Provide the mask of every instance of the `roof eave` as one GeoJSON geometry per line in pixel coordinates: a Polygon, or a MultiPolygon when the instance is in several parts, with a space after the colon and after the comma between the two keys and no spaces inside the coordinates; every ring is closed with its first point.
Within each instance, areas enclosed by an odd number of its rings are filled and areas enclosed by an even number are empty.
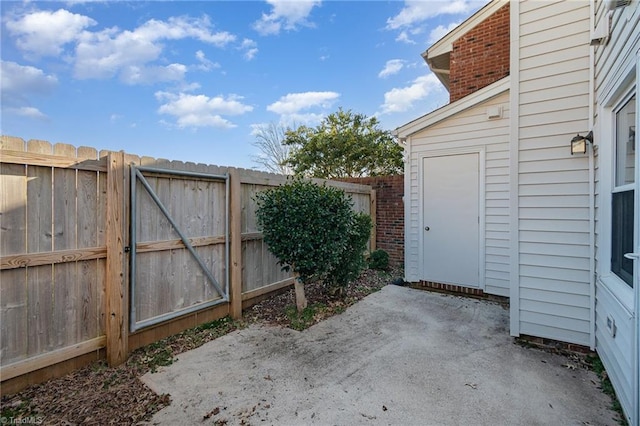
{"type": "Polygon", "coordinates": [[[439,56],[428,56],[428,51],[422,54],[423,57],[429,68],[436,76],[447,90],[449,90],[450,84],[450,53],[446,52],[439,56]]]}
{"type": "Polygon", "coordinates": [[[480,23],[492,15],[503,6],[507,4],[510,0],[492,0],[474,14],[468,18],[428,48],[422,55],[422,56],[431,70],[445,86],[448,89],[449,88],[448,77],[444,72],[450,69],[449,59],[450,54],[453,50],[453,43],[480,23]],[[433,66],[434,62],[438,65],[433,66]]]}
{"type": "Polygon", "coordinates": [[[458,100],[452,103],[446,105],[395,129],[394,134],[399,140],[404,140],[416,133],[428,127],[444,120],[460,112],[475,106],[510,89],[510,76],[506,76],[496,82],[458,100]]]}

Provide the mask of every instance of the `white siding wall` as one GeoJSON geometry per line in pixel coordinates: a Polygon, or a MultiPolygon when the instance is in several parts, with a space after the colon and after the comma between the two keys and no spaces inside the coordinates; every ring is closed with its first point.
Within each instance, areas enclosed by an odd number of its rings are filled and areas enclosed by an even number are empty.
{"type": "Polygon", "coordinates": [[[407,229],[408,238],[406,250],[406,278],[411,281],[421,280],[421,259],[419,259],[419,236],[421,232],[421,226],[419,222],[422,199],[419,182],[421,158],[429,151],[484,146],[486,154],[485,189],[485,258],[484,266],[485,292],[503,296],[509,296],[509,150],[509,93],[503,93],[477,105],[453,115],[418,132],[410,137],[411,151],[409,162],[410,181],[409,186],[407,229]],[[502,118],[488,120],[486,114],[487,108],[493,106],[501,106],[503,110],[502,118]]]}
{"type": "Polygon", "coordinates": [[[517,143],[518,163],[518,247],[517,281],[519,285],[518,316],[519,333],[590,346],[591,314],[589,196],[588,156],[570,156],[569,141],[578,132],[584,134],[589,131],[589,20],[589,3],[585,1],[522,1],[519,5],[519,23],[518,56],[515,60],[520,80],[512,79],[512,90],[518,90],[518,126],[513,143],[517,143]]]}
{"type": "MultiPolygon", "coordinates": [[[[607,45],[595,47],[595,85],[597,106],[594,132],[597,136],[598,150],[596,154],[596,205],[597,209],[596,220],[596,270],[598,278],[596,282],[596,349],[604,364],[629,421],[633,410],[632,363],[634,326],[632,313],[628,307],[633,305],[628,301],[626,308],[601,278],[609,272],[608,250],[604,249],[608,244],[610,221],[610,199],[606,193],[611,191],[611,157],[613,149],[611,134],[607,130],[611,116],[605,112],[629,86],[629,71],[635,58],[635,53],[640,47],[640,8],[636,2],[626,8],[615,11],[612,16],[612,34],[607,45]],[[607,327],[607,318],[614,320],[617,328],[616,337],[612,336],[607,327]]],[[[601,0],[596,5],[596,24],[608,18],[606,10],[601,0]]]]}
{"type": "Polygon", "coordinates": [[[634,328],[633,317],[630,312],[622,308],[619,300],[599,281],[596,288],[596,349],[606,369],[608,375],[614,387],[617,396],[626,413],[632,413],[633,375],[632,377],[633,332],[634,328]],[[614,321],[617,329],[615,339],[607,330],[607,316],[614,321]]]}

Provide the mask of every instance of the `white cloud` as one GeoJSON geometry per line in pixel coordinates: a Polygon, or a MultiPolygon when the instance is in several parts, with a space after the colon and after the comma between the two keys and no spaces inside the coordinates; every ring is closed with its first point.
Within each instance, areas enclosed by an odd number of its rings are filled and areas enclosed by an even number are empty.
{"type": "Polygon", "coordinates": [[[209,71],[212,69],[220,68],[221,67],[219,63],[215,62],[212,61],[207,58],[202,50],[198,50],[195,55],[196,59],[199,61],[199,65],[196,66],[197,69],[204,71],[209,71]]]}
{"type": "Polygon", "coordinates": [[[404,66],[405,61],[400,59],[393,59],[387,61],[383,70],[379,72],[378,77],[383,78],[393,75],[399,72],[404,66]]]}
{"type": "Polygon", "coordinates": [[[211,21],[206,15],[201,18],[179,17],[171,17],[166,21],[161,21],[152,19],[136,29],[134,33],[136,37],[151,41],[164,40],[178,40],[188,38],[193,38],[206,43],[212,44],[218,47],[223,47],[236,40],[236,36],[225,31],[217,32],[211,32],[211,21]]]}
{"type": "Polygon", "coordinates": [[[173,93],[160,91],[155,94],[157,100],[163,103],[157,111],[161,114],[166,114],[175,117],[177,127],[182,128],[193,127],[191,128],[204,127],[232,128],[237,126],[221,116],[226,115],[240,115],[253,110],[253,107],[242,103],[242,97],[235,95],[209,97],[205,95],[194,95],[183,93],[173,93]]]}
{"type": "Polygon", "coordinates": [[[104,0],[66,0],[66,2],[65,2],[68,6],[72,6],[80,4],[85,4],[87,3],[100,2],[104,0]]]}
{"type": "Polygon", "coordinates": [[[235,40],[235,36],[225,32],[210,32],[210,20],[206,16],[202,18],[173,17],[165,21],[151,20],[132,31],[113,28],[94,33],[84,32],[80,38],[76,50],[75,76],[82,79],[95,78],[109,78],[119,74],[123,81],[130,84],[143,83],[146,78],[150,83],[154,82],[181,79],[186,71],[186,67],[181,64],[171,64],[167,66],[145,66],[159,59],[164,47],[161,42],[165,40],[177,40],[187,38],[194,38],[221,48],[235,40]]]}
{"type": "Polygon", "coordinates": [[[34,107],[23,106],[25,107],[11,108],[4,108],[3,110],[6,112],[33,119],[46,120],[48,117],[39,110],[34,107]]]}
{"type": "Polygon", "coordinates": [[[267,106],[267,110],[282,115],[288,115],[297,114],[303,110],[315,107],[327,108],[331,106],[333,102],[340,96],[338,93],[325,91],[326,92],[308,92],[288,94],[282,97],[277,101],[267,106]]]}
{"type": "Polygon", "coordinates": [[[431,44],[438,40],[459,24],[461,18],[465,18],[473,12],[486,4],[489,0],[460,0],[442,1],[406,0],[403,7],[398,14],[387,19],[386,30],[398,31],[395,41],[408,44],[416,44],[416,40],[420,43],[427,43],[431,44]],[[434,28],[432,18],[444,15],[448,15],[456,18],[456,23],[441,24],[434,28]],[[418,34],[429,32],[429,37],[427,41],[422,37],[417,38],[418,34]]]}
{"type": "Polygon", "coordinates": [[[46,115],[36,108],[30,105],[29,97],[32,95],[46,95],[52,92],[58,84],[57,78],[53,75],[47,75],[40,69],[30,66],[25,66],[9,61],[0,61],[0,83],[1,103],[3,112],[31,118],[42,119],[46,118],[46,115]]]}
{"type": "Polygon", "coordinates": [[[416,44],[416,42],[409,37],[408,32],[409,31],[404,30],[399,33],[395,40],[401,42],[403,42],[409,44],[416,44]]]}
{"type": "Polygon", "coordinates": [[[5,23],[10,34],[16,38],[16,45],[23,51],[40,56],[57,56],[62,53],[64,45],[76,40],[85,28],[95,25],[96,21],[86,16],[75,14],[63,9],[53,12],[49,11],[38,11],[23,16],[16,20],[9,20],[5,23]]]}
{"type": "Polygon", "coordinates": [[[142,66],[147,63],[154,61],[159,57],[162,50],[161,46],[153,43],[153,41],[139,37],[133,32],[128,31],[120,32],[116,29],[110,29],[95,33],[85,33],[76,48],[75,77],[82,79],[104,79],[113,77],[128,67],[135,66],[142,66]]]}
{"type": "Polygon", "coordinates": [[[430,73],[416,79],[408,86],[400,88],[395,88],[385,93],[384,98],[385,102],[381,107],[382,109],[381,114],[403,112],[412,108],[415,102],[423,100],[436,90],[441,90],[441,84],[434,74],[430,73]]]}
{"type": "Polygon", "coordinates": [[[184,92],[191,92],[197,90],[201,88],[200,84],[196,82],[188,83],[182,82],[176,86],[175,91],[184,92]]]}
{"type": "Polygon", "coordinates": [[[262,35],[272,35],[277,34],[282,30],[294,30],[301,26],[314,26],[307,19],[313,8],[321,4],[321,0],[266,0],[272,7],[271,13],[267,14],[263,13],[260,20],[254,22],[253,27],[256,31],[262,35]]]}
{"type": "Polygon", "coordinates": [[[447,27],[440,25],[430,31],[428,43],[432,44],[439,40],[455,28],[461,23],[459,22],[451,22],[447,27]]]}
{"type": "Polygon", "coordinates": [[[463,0],[443,1],[439,1],[407,0],[404,7],[396,16],[388,19],[386,28],[392,30],[410,27],[433,17],[447,14],[451,15],[467,13],[477,6],[474,4],[480,2],[476,1],[463,0]]]}
{"type": "Polygon", "coordinates": [[[47,75],[40,69],[30,66],[25,66],[9,61],[0,61],[1,81],[0,87],[3,95],[10,94],[35,93],[40,94],[48,94],[57,86],[58,80],[54,75],[47,75]]]}
{"type": "Polygon", "coordinates": [[[274,21],[270,21],[267,15],[263,14],[262,19],[254,23],[253,27],[256,31],[262,35],[272,35],[280,33],[281,26],[280,22],[274,21]]]}
{"type": "MultiPolygon", "coordinates": [[[[215,31],[207,15],[197,18],[186,16],[171,17],[165,20],[150,19],[132,30],[125,30],[115,27],[92,31],[88,28],[98,23],[91,18],[61,9],[54,12],[48,11],[36,11],[8,19],[6,23],[8,31],[16,40],[16,44],[26,55],[49,56],[62,56],[73,64],[74,76],[79,79],[104,79],[119,77],[125,84],[150,84],[158,82],[183,80],[188,69],[185,65],[177,63],[169,63],[163,55],[166,41],[192,39],[220,48],[236,42],[237,36],[225,31],[215,31]],[[72,48],[65,52],[65,47],[72,48]]],[[[206,59],[203,53],[195,58],[200,62],[195,67],[199,69],[210,69],[220,66],[206,59]]],[[[253,46],[244,47],[247,51],[244,55],[251,58],[257,53],[255,42],[253,46]]]]}
{"type": "Polygon", "coordinates": [[[281,122],[286,124],[287,126],[294,127],[292,126],[306,125],[308,126],[318,124],[325,118],[326,114],[322,113],[305,113],[303,114],[299,113],[287,115],[281,117],[281,122]]]}
{"type": "Polygon", "coordinates": [[[122,70],[120,74],[120,77],[123,82],[130,85],[141,84],[153,84],[158,82],[171,81],[182,81],[187,70],[186,65],[175,63],[167,66],[148,66],[150,67],[132,65],[122,70]]]}
{"type": "Polygon", "coordinates": [[[246,51],[244,55],[245,59],[250,60],[252,60],[258,52],[258,50],[257,48],[253,48],[246,51]]]}
{"type": "Polygon", "coordinates": [[[245,59],[250,61],[251,60],[255,57],[258,52],[257,43],[254,41],[250,39],[244,38],[239,48],[240,50],[244,50],[244,55],[243,55],[245,59]]]}

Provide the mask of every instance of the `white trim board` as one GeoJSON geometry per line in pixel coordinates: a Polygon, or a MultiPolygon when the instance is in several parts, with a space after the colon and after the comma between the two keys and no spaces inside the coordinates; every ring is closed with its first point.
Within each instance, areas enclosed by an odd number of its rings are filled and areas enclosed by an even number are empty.
{"type": "Polygon", "coordinates": [[[509,252],[510,270],[510,336],[520,336],[520,301],[519,236],[519,126],[519,106],[519,86],[520,72],[519,59],[520,5],[519,0],[511,3],[510,14],[510,77],[514,77],[509,81],[510,93],[510,141],[509,148],[510,204],[509,208],[510,214],[510,248],[509,252]],[[514,87],[511,87],[511,80],[514,87]]]}

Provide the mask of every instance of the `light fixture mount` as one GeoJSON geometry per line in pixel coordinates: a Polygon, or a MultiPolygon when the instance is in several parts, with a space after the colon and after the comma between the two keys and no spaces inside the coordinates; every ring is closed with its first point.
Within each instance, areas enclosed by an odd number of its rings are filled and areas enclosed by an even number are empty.
{"type": "Polygon", "coordinates": [[[587,135],[583,136],[579,134],[572,138],[571,143],[571,155],[578,154],[585,154],[587,150],[587,142],[593,143],[593,134],[591,130],[587,135]]]}

